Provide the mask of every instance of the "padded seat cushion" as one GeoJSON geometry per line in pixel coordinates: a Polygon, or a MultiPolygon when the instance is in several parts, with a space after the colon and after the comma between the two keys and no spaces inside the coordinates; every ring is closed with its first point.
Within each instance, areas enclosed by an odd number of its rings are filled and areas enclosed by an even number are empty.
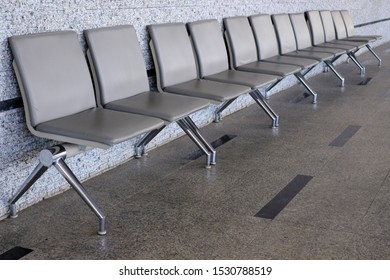
{"type": "Polygon", "coordinates": [[[295,57],[312,59],[320,61],[328,60],[334,57],[334,54],[327,52],[318,52],[316,51],[303,49],[303,50],[294,51],[289,53],[283,54],[286,56],[291,56],[295,57]]]}
{"type": "Polygon", "coordinates": [[[270,62],[261,61],[258,61],[246,64],[245,64],[238,67],[237,70],[253,72],[265,73],[269,74],[278,75],[284,77],[294,73],[298,72],[303,68],[301,67],[296,65],[286,64],[282,64],[270,62]]]}
{"type": "Polygon", "coordinates": [[[209,100],[175,94],[150,92],[143,92],[141,94],[118,100],[106,104],[105,108],[115,110],[151,116],[160,118],[166,121],[173,122],[183,118],[195,112],[208,106],[210,102],[209,100]]]}
{"type": "Polygon", "coordinates": [[[342,38],[344,39],[333,40],[335,41],[329,41],[329,43],[333,43],[345,45],[352,47],[361,48],[365,46],[365,43],[363,42],[355,41],[351,41],[346,38],[342,38]]]}
{"type": "Polygon", "coordinates": [[[261,74],[247,72],[230,70],[227,70],[222,72],[204,77],[206,79],[215,81],[220,82],[225,82],[234,84],[238,84],[251,87],[252,89],[256,89],[277,81],[283,75],[277,76],[273,75],[261,74]]]}
{"type": "Polygon", "coordinates": [[[382,38],[382,36],[363,36],[365,35],[360,36],[356,35],[356,36],[349,37],[342,39],[345,41],[355,41],[368,43],[369,42],[373,42],[377,40],[382,38]]]}
{"type": "Polygon", "coordinates": [[[295,65],[305,68],[311,67],[317,65],[319,62],[315,60],[311,59],[294,57],[284,56],[276,56],[265,59],[264,61],[267,61],[275,63],[283,63],[295,65]]]}
{"type": "Polygon", "coordinates": [[[339,42],[333,41],[335,42],[327,42],[316,45],[316,46],[320,47],[329,48],[336,48],[345,50],[347,52],[353,51],[357,49],[355,46],[349,45],[345,45],[349,42],[346,42],[346,44],[341,43],[343,42],[339,42]]]}
{"type": "Polygon", "coordinates": [[[42,132],[89,141],[95,142],[107,145],[113,145],[129,139],[138,135],[160,127],[164,124],[163,121],[155,118],[113,111],[100,108],[95,108],[75,114],[42,123],[36,126],[36,130],[42,132]]]}
{"type": "Polygon", "coordinates": [[[309,51],[318,52],[331,53],[336,56],[338,56],[346,53],[346,50],[338,48],[334,48],[320,47],[314,46],[301,50],[304,51],[309,51]]]}
{"type": "Polygon", "coordinates": [[[202,80],[197,79],[191,81],[170,86],[163,89],[167,92],[178,93],[184,95],[210,99],[222,102],[235,98],[243,94],[251,92],[251,88],[244,86],[218,82],[206,80],[202,79],[202,80]]]}

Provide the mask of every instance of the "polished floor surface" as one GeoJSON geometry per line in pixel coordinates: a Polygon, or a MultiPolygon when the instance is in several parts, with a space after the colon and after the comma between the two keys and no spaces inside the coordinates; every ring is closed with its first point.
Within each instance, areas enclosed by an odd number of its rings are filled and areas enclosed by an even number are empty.
{"type": "Polygon", "coordinates": [[[219,124],[212,123],[201,130],[210,142],[217,144],[217,165],[208,170],[204,168],[205,156],[197,157],[196,148],[188,137],[182,137],[150,152],[148,156],[138,160],[132,160],[83,184],[107,215],[107,236],[97,236],[97,219],[73,190],[43,201],[20,212],[18,218],[0,221],[0,258],[47,259],[390,259],[390,44],[385,44],[375,49],[383,59],[383,66],[378,67],[375,59],[368,52],[359,57],[366,69],[366,75],[362,77],[353,62],[336,66],[346,79],[345,88],[340,88],[339,82],[331,72],[319,74],[307,81],[318,94],[318,103],[314,106],[302,86],[297,85],[270,97],[269,102],[280,116],[280,128],[270,129],[271,121],[255,104],[224,118],[219,124]]]}

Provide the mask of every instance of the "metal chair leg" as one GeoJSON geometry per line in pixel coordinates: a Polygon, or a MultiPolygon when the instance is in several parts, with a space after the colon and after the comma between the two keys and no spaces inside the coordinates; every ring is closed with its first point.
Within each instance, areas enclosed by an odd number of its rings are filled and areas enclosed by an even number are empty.
{"type": "Polygon", "coordinates": [[[216,163],[216,151],[201,134],[199,129],[193,121],[189,116],[188,116],[183,119],[187,122],[188,126],[194,133],[197,137],[203,144],[211,153],[211,165],[215,165],[216,163]]]}
{"type": "Polygon", "coordinates": [[[222,116],[221,115],[222,111],[226,109],[230,104],[236,100],[236,98],[232,98],[234,99],[231,99],[222,103],[216,111],[215,114],[214,122],[218,123],[219,122],[222,120],[222,116]]]}
{"type": "Polygon", "coordinates": [[[272,120],[272,127],[275,128],[278,126],[278,120],[279,118],[272,109],[266,102],[262,96],[261,93],[258,93],[254,91],[249,93],[251,96],[255,101],[264,111],[272,120]]]}
{"type": "Polygon", "coordinates": [[[211,168],[212,156],[210,152],[208,150],[198,138],[186,122],[182,120],[178,120],[177,122],[178,124],[189,137],[204,153],[206,156],[206,168],[211,168]]]}
{"type": "Polygon", "coordinates": [[[360,75],[363,76],[365,75],[365,67],[363,67],[359,61],[357,59],[354,53],[351,52],[347,54],[350,58],[360,70],[360,75]]]}
{"type": "Polygon", "coordinates": [[[345,79],[345,78],[341,76],[339,72],[338,72],[330,61],[324,61],[328,68],[332,70],[331,71],[338,77],[336,78],[339,78],[341,82],[341,87],[344,87],[345,79]]]}
{"type": "Polygon", "coordinates": [[[53,163],[56,168],[62,175],[72,187],[90,208],[99,218],[99,226],[98,235],[106,235],[106,217],[88,193],[81,184],[80,182],[67,165],[63,159],[64,158],[59,158],[53,163]]]}
{"type": "Polygon", "coordinates": [[[309,92],[312,96],[312,103],[315,104],[317,103],[317,95],[309,86],[306,82],[305,78],[299,73],[295,73],[294,75],[309,92]]]}
{"type": "Polygon", "coordinates": [[[371,52],[378,61],[378,66],[381,66],[382,65],[382,61],[380,57],[375,53],[372,47],[368,44],[366,44],[367,49],[371,52]]]}
{"type": "Polygon", "coordinates": [[[10,201],[10,207],[11,217],[16,217],[17,215],[16,203],[22,196],[47,170],[50,166],[54,165],[61,174],[76,191],[80,196],[99,218],[99,226],[98,235],[106,235],[105,216],[92,199],[76,177],[70,169],[66,164],[64,160],[67,154],[65,146],[57,145],[50,148],[41,151],[39,157],[39,164],[35,168],[32,173],[28,176],[17,192],[10,201]]]}
{"type": "Polygon", "coordinates": [[[16,203],[31,186],[43,175],[48,168],[49,167],[45,166],[40,162],[38,164],[30,175],[28,176],[19,189],[14,195],[11,199],[9,203],[10,203],[10,216],[11,218],[15,218],[19,215],[17,215],[16,203]]]}
{"type": "Polygon", "coordinates": [[[161,128],[153,130],[145,134],[141,139],[135,146],[135,158],[140,158],[144,155],[147,155],[146,145],[160,133],[165,127],[165,125],[161,127],[161,128]]]}

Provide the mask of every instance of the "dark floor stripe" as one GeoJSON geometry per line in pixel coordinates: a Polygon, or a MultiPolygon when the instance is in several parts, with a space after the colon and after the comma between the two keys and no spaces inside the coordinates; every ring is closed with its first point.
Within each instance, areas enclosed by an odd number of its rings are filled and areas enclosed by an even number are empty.
{"type": "Polygon", "coordinates": [[[293,99],[292,102],[293,103],[298,103],[305,99],[306,98],[310,96],[310,93],[309,95],[306,91],[304,94],[303,92],[303,95],[298,96],[293,99]]]}
{"type": "Polygon", "coordinates": [[[356,133],[361,127],[361,126],[354,125],[350,125],[336,138],[328,145],[330,146],[341,147],[347,143],[356,133]]]}
{"type": "Polygon", "coordinates": [[[7,251],[0,255],[0,260],[16,260],[20,259],[33,251],[32,249],[25,248],[17,246],[7,251]]]}
{"type": "MultiPolygon", "coordinates": [[[[221,137],[210,143],[213,148],[215,149],[220,146],[235,138],[238,135],[225,135],[221,137]]],[[[204,155],[204,153],[199,149],[188,156],[187,159],[191,160],[195,160],[204,155]]]]}
{"type": "Polygon", "coordinates": [[[372,79],[373,78],[369,77],[361,81],[358,85],[363,85],[364,86],[368,84],[372,79]]]}
{"type": "Polygon", "coordinates": [[[274,219],[288,204],[307,184],[314,176],[298,175],[287,185],[269,202],[254,216],[257,217],[269,219],[274,219]]]}

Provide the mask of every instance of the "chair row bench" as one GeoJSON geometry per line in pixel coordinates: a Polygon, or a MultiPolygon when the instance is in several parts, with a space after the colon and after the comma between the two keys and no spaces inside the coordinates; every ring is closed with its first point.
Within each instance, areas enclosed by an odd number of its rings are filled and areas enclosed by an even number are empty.
{"type": "Polygon", "coordinates": [[[158,92],[151,92],[144,62],[135,29],[130,25],[117,26],[85,30],[84,34],[88,47],[86,60],[77,35],[74,31],[62,31],[12,36],[9,40],[14,60],[13,64],[23,99],[28,129],[36,136],[58,141],[62,143],[41,151],[39,155],[39,163],[10,200],[10,217],[17,217],[16,202],[50,166],[54,166],[76,191],[99,218],[99,235],[106,234],[106,217],[64,161],[66,158],[91,148],[106,148],[139,135],[144,135],[135,146],[135,158],[147,153],[146,146],[168,124],[176,122],[206,156],[206,168],[216,164],[216,151],[203,136],[190,115],[212,104],[219,104],[214,121],[221,121],[221,112],[242,94],[249,94],[272,120],[272,127],[279,126],[279,117],[267,102],[267,92],[289,75],[293,75],[302,83],[312,96],[313,103],[317,103],[317,95],[306,82],[305,76],[316,66],[323,62],[341,81],[344,87],[344,79],[334,67],[333,63],[345,53],[358,67],[363,75],[365,70],[354,54],[365,46],[382,63],[369,44],[381,36],[355,36],[352,21],[347,11],[309,11],[305,13],[229,17],[223,20],[225,31],[221,33],[221,26],[215,19],[184,23],[170,23],[149,25],[150,46],[156,71],[158,92]],[[344,26],[338,26],[340,17],[344,26]]]}

